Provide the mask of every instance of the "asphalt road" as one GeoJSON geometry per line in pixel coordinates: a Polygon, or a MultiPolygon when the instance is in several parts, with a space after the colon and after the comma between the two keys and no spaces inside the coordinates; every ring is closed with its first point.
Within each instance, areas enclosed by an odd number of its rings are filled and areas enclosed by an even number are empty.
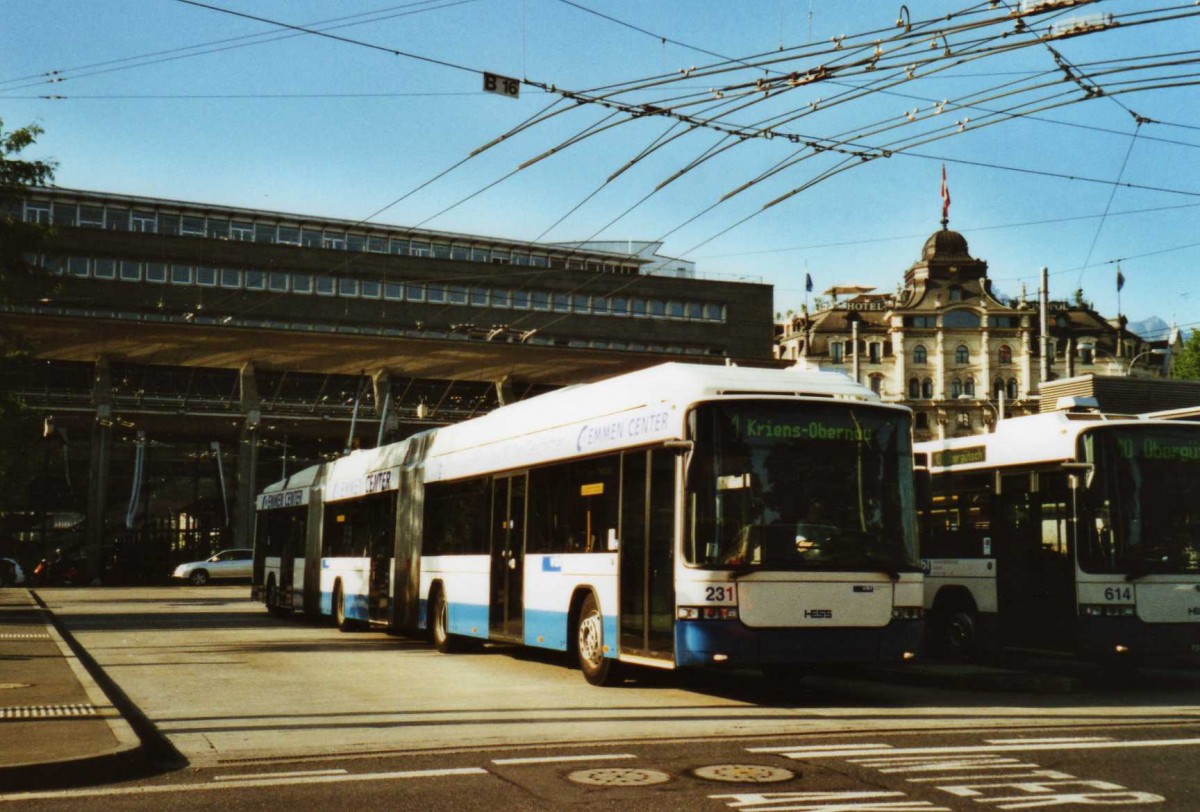
{"type": "Polygon", "coordinates": [[[46,794],[0,795],[0,803],[36,809],[201,809],[278,808],[279,804],[470,810],[591,808],[789,810],[1085,809],[1097,806],[1194,811],[1200,804],[1200,678],[1194,673],[1149,672],[1128,685],[1111,684],[1082,668],[1041,681],[995,681],[936,667],[909,673],[822,674],[782,689],[747,673],[702,674],[636,673],[621,688],[594,689],[556,657],[500,647],[463,655],[438,655],[426,643],[374,632],[352,633],[271,616],[246,599],[247,587],[42,590],[40,596],[158,733],[162,773],[132,782],[46,794]]]}

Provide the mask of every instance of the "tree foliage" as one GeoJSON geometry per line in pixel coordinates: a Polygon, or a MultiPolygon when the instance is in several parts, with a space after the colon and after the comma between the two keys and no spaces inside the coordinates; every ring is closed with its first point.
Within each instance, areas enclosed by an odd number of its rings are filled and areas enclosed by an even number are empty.
{"type": "Polygon", "coordinates": [[[34,124],[6,133],[0,118],[0,303],[6,303],[31,293],[33,287],[46,279],[26,258],[44,251],[49,232],[47,227],[34,223],[24,223],[20,217],[19,203],[30,187],[44,185],[53,178],[55,167],[53,162],[38,160],[24,160],[19,157],[24,150],[33,145],[43,131],[34,124]]]}
{"type": "Polygon", "coordinates": [[[1175,358],[1172,371],[1173,378],[1188,380],[1200,380],[1200,330],[1193,329],[1189,337],[1186,341],[1179,355],[1175,358]]]}
{"type": "MultiPolygon", "coordinates": [[[[27,258],[44,253],[49,235],[49,227],[21,221],[19,203],[30,187],[43,185],[52,179],[55,167],[53,162],[21,159],[21,153],[34,144],[42,130],[34,124],[5,133],[0,119],[0,306],[18,304],[33,295],[43,295],[48,289],[48,278],[27,258]]],[[[22,335],[5,323],[0,322],[0,505],[27,506],[29,495],[36,492],[35,480],[41,472],[35,448],[41,434],[39,417],[24,407],[12,388],[33,361],[33,351],[22,335]]]]}

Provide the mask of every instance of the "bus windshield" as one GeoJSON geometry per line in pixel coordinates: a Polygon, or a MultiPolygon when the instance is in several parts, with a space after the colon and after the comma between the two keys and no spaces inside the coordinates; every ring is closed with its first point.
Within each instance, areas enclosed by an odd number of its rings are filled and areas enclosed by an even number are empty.
{"type": "Polygon", "coordinates": [[[1079,558],[1082,569],[1089,572],[1124,573],[1128,575],[1200,573],[1200,499],[1196,499],[1195,484],[1200,481],[1200,427],[1151,425],[1098,428],[1081,436],[1081,458],[1095,466],[1084,478],[1084,502],[1090,515],[1083,523],[1079,558]]]}
{"type": "Polygon", "coordinates": [[[877,569],[893,573],[917,568],[909,424],[908,415],[874,407],[837,402],[745,401],[700,404],[689,416],[689,433],[694,445],[687,467],[685,555],[690,564],[744,570],[877,569]]]}

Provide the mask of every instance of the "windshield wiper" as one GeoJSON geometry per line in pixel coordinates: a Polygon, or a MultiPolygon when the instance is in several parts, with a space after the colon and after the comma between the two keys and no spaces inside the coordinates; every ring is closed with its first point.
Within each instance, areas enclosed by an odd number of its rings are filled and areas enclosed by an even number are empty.
{"type": "Polygon", "coordinates": [[[751,564],[743,564],[739,565],[732,565],[729,569],[731,579],[735,581],[746,575],[750,574],[761,569],[759,566],[751,564]]]}
{"type": "Polygon", "coordinates": [[[1154,566],[1167,563],[1165,558],[1161,559],[1139,559],[1130,561],[1128,565],[1129,570],[1124,577],[1127,582],[1132,582],[1158,572],[1154,566]]]}

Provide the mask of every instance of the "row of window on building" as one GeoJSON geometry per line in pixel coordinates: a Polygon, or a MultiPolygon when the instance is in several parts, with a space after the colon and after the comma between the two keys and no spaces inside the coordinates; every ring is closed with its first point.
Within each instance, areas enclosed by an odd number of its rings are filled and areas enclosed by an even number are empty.
{"type": "MultiPolygon", "coordinates": [[[[942,327],[949,329],[973,329],[980,328],[984,322],[981,315],[971,310],[960,308],[944,312],[940,317],[942,327]]],[[[920,316],[905,316],[903,322],[905,327],[919,329],[936,329],[939,325],[939,315],[922,315],[920,316]]],[[[1007,329],[1014,329],[1020,327],[1020,317],[1015,315],[988,315],[986,321],[988,328],[1007,329]]]]}
{"type": "Polygon", "coordinates": [[[376,299],[489,308],[543,311],[604,316],[714,322],[725,322],[726,306],[717,303],[620,296],[611,296],[411,281],[385,281],[342,276],[204,266],[91,257],[72,256],[64,259],[45,258],[43,265],[53,274],[110,281],[137,282],[333,297],[376,299]]]}
{"type": "Polygon", "coordinates": [[[29,200],[24,203],[23,217],[25,221],[51,225],[198,237],[357,252],[423,257],[485,263],[637,275],[639,266],[577,254],[559,254],[423,237],[405,233],[357,233],[343,229],[255,219],[239,220],[233,218],[41,200],[29,200]]]}
{"type": "Polygon", "coordinates": [[[70,318],[105,318],[164,323],[186,322],[186,324],[348,335],[464,341],[482,341],[586,349],[654,353],[675,356],[704,356],[727,357],[728,351],[723,347],[678,343],[666,344],[651,342],[579,338],[538,331],[525,331],[492,327],[476,329],[474,324],[443,326],[418,322],[407,328],[392,326],[369,326],[327,323],[309,320],[293,322],[269,319],[187,313],[182,315],[153,312],[129,313],[111,309],[64,307],[51,304],[17,309],[70,318]]]}
{"type": "MultiPolygon", "coordinates": [[[[932,379],[928,378],[920,379],[913,377],[908,380],[908,400],[934,399],[934,385],[932,379]]],[[[976,384],[974,378],[968,377],[964,379],[956,377],[950,381],[949,398],[956,399],[964,396],[972,398],[976,397],[976,384]]],[[[1019,383],[1015,377],[1011,377],[1006,381],[999,377],[994,380],[992,390],[992,397],[997,399],[1003,395],[1011,400],[1016,400],[1019,395],[1019,383]]]]}
{"type": "MultiPolygon", "coordinates": [[[[830,341],[830,356],[833,363],[842,363],[851,356],[853,349],[853,341],[830,341]]],[[[871,342],[866,345],[866,362],[874,364],[881,363],[888,346],[881,342],[871,342]]],[[[958,345],[954,352],[954,364],[966,365],[971,363],[970,350],[966,345],[958,345]]],[[[922,345],[915,345],[912,354],[912,364],[925,366],[928,362],[928,350],[922,345]]],[[[1013,363],[1012,348],[1006,344],[1000,346],[997,351],[997,360],[999,364],[1006,365],[1013,363]]]]}

